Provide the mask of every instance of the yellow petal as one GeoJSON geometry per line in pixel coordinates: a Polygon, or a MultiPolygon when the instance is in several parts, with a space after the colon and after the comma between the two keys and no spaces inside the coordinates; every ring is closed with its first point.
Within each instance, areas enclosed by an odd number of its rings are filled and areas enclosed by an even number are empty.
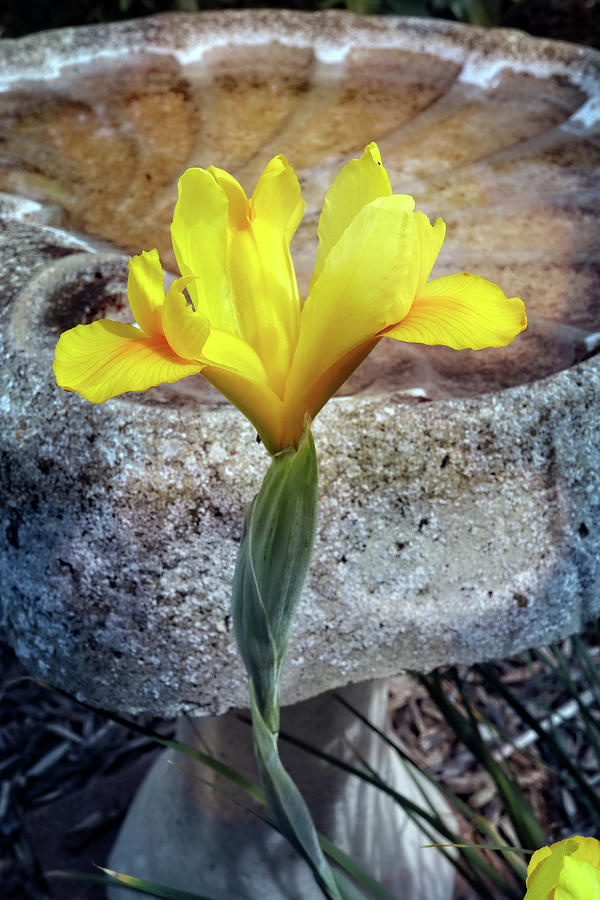
{"type": "Polygon", "coordinates": [[[163,336],[148,337],[136,327],[107,320],[100,320],[88,325],[79,325],[62,334],[57,345],[53,367],[58,385],[70,391],[75,391],[91,402],[99,403],[117,395],[130,391],[141,391],[164,382],[174,382],[185,376],[199,372],[202,368],[202,364],[183,361],[173,353],[163,336]]]}
{"type": "Polygon", "coordinates": [[[129,304],[134,317],[142,330],[150,337],[162,334],[162,307],[165,300],[164,278],[158,252],[155,248],[150,251],[143,251],[140,255],[129,258],[129,274],[127,288],[129,304]]]}
{"type": "Polygon", "coordinates": [[[417,261],[416,266],[416,284],[414,296],[419,296],[423,290],[439,253],[445,237],[446,229],[444,221],[438,218],[432,227],[428,217],[418,210],[415,214],[415,243],[413,252],[417,261]]]}
{"type": "Polygon", "coordinates": [[[527,879],[528,883],[538,867],[551,855],[562,858],[563,855],[572,856],[590,864],[600,870],[600,841],[592,837],[577,835],[543,847],[534,852],[529,862],[527,870],[527,879]]]}
{"type": "Polygon", "coordinates": [[[266,384],[249,379],[228,370],[207,365],[202,374],[209,381],[243,413],[253,425],[269,453],[274,454],[280,450],[280,436],[282,429],[282,401],[266,384]]]}
{"type": "Polygon", "coordinates": [[[510,343],[527,325],[524,303],[518,298],[507,298],[497,285],[478,276],[466,273],[441,277],[426,284],[406,315],[397,325],[385,332],[385,336],[408,342],[416,342],[431,345],[442,345],[458,349],[479,349],[504,346],[510,343]]]}
{"type": "Polygon", "coordinates": [[[572,855],[575,858],[588,863],[595,867],[600,871],[600,842],[597,838],[590,837],[577,836],[571,839],[576,840],[578,844],[577,848],[572,855]]]}
{"type": "Polygon", "coordinates": [[[199,360],[202,355],[203,348],[210,331],[210,323],[200,310],[195,310],[188,302],[182,291],[184,287],[188,287],[192,279],[187,277],[176,280],[170,287],[167,295],[163,312],[163,326],[165,338],[175,354],[184,360],[199,360]]]}
{"type": "Polygon", "coordinates": [[[226,196],[228,204],[228,221],[229,227],[238,229],[243,228],[248,224],[249,218],[250,203],[243,189],[237,180],[229,173],[217,167],[210,166],[207,171],[226,196]]]}
{"type": "Polygon", "coordinates": [[[576,836],[542,848],[534,853],[529,863],[527,873],[527,892],[524,900],[600,900],[600,842],[594,839],[576,836]]]}
{"type": "Polygon", "coordinates": [[[260,357],[267,372],[273,391],[282,395],[298,332],[300,308],[300,296],[289,250],[289,243],[303,210],[299,183],[292,169],[283,157],[276,157],[267,166],[260,179],[244,216],[241,189],[234,180],[226,181],[223,173],[217,173],[221,183],[230,193],[230,207],[228,256],[230,281],[236,312],[238,332],[260,357]]]}
{"type": "Polygon", "coordinates": [[[174,211],[171,232],[174,251],[182,276],[196,276],[188,288],[195,309],[203,314],[214,327],[233,331],[235,327],[235,315],[230,294],[227,272],[228,199],[224,190],[207,171],[197,168],[187,170],[179,179],[178,196],[174,211]]]}
{"type": "MultiPolygon", "coordinates": [[[[392,195],[392,190],[387,172],[382,164],[379,150],[375,142],[366,146],[362,158],[353,160],[344,166],[329,189],[326,195],[318,226],[319,243],[311,286],[323,269],[325,258],[347,228],[363,207],[376,199],[392,195]]],[[[396,196],[401,197],[405,208],[410,211],[415,207],[413,198],[401,195],[396,196]]]]}
{"type": "Polygon", "coordinates": [[[218,367],[251,380],[267,385],[268,381],[267,374],[260,358],[249,344],[236,335],[215,329],[211,329],[202,349],[202,360],[208,365],[218,367]]]}
{"type": "Polygon", "coordinates": [[[271,388],[266,371],[259,357],[251,346],[238,336],[212,329],[203,347],[202,360],[205,364],[202,374],[247,417],[256,429],[269,453],[276,453],[280,448],[278,443],[282,428],[282,401],[271,388]]]}
{"type": "Polygon", "coordinates": [[[304,430],[304,423],[306,414],[313,420],[322,407],[363,361],[381,339],[375,338],[366,341],[348,352],[306,384],[303,392],[296,396],[288,395],[283,411],[283,429],[279,437],[277,449],[282,450],[289,447],[296,446],[304,430]]]}
{"type": "Polygon", "coordinates": [[[304,213],[305,206],[297,176],[285,157],[280,154],[268,163],[258,181],[250,202],[250,217],[253,224],[260,223],[262,227],[269,227],[284,234],[287,240],[287,245],[291,241],[304,213]]]}
{"type": "Polygon", "coordinates": [[[298,343],[286,387],[286,405],[293,407],[312,382],[353,349],[373,339],[408,310],[412,298],[406,292],[413,236],[413,214],[406,211],[402,197],[390,196],[373,201],[362,208],[326,258],[322,272],[313,285],[302,310],[298,343]]]}
{"type": "Polygon", "coordinates": [[[573,854],[564,858],[558,885],[553,896],[553,900],[600,900],[600,871],[594,866],[573,854]]]}
{"type": "MultiPolygon", "coordinates": [[[[547,846],[544,846],[533,853],[527,868],[527,885],[528,885],[536,870],[541,864],[546,859],[551,855],[552,851],[551,847],[547,846]]],[[[566,841],[561,842],[562,845],[566,844],[566,841]]],[[[563,856],[566,851],[566,847],[563,851],[563,856]]],[[[557,847],[558,843],[551,846],[557,847]]]]}

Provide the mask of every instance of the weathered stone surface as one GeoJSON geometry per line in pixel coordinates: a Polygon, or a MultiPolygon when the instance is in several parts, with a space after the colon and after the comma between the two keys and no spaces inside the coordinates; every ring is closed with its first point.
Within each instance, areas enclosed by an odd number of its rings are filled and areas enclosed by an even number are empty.
{"type": "Polygon", "coordinates": [[[395,188],[417,194],[417,207],[447,220],[449,233],[438,272],[466,269],[494,278],[527,301],[531,327],[508,351],[461,352],[384,343],[314,423],[321,473],[321,511],[313,567],[293,633],[283,692],[288,703],[340,685],[416,668],[501,655],[566,634],[599,610],[600,490],[598,329],[597,96],[600,67],[597,53],[508,32],[484,32],[443,23],[272,13],[166,17],[0,42],[0,118],[4,135],[0,224],[1,461],[0,527],[3,621],[12,645],[31,670],[97,704],[128,712],[151,709],[162,715],[217,712],[245,704],[247,689],[231,633],[228,597],[244,512],[268,464],[246,420],[199,378],[94,406],[56,389],[50,367],[58,333],[80,321],[126,315],[124,252],[158,246],[168,262],[167,231],[179,173],[188,165],[215,163],[234,170],[248,188],[270,155],[285,151],[300,173],[309,206],[294,252],[302,284],[309,278],[322,193],[341,164],[371,139],[379,140],[395,188]]]}

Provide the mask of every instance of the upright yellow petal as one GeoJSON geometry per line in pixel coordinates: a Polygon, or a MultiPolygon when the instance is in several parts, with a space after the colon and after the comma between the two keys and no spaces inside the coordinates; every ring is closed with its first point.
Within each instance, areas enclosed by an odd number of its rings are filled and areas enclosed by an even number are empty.
{"type": "Polygon", "coordinates": [[[415,298],[420,295],[430,275],[435,262],[438,256],[445,237],[446,229],[444,221],[438,218],[432,227],[428,217],[420,211],[415,211],[415,240],[414,251],[416,270],[416,282],[414,294],[415,298]]]}
{"type": "MultiPolygon", "coordinates": [[[[287,240],[286,245],[291,241],[304,213],[305,206],[297,176],[284,155],[278,155],[269,162],[260,177],[250,201],[250,217],[254,225],[259,221],[263,227],[269,227],[284,234],[287,240]]],[[[289,247],[287,251],[289,257],[289,247]]]]}
{"type": "Polygon", "coordinates": [[[572,856],[593,866],[600,872],[600,840],[592,837],[578,836],[574,838],[578,843],[577,847],[572,856]]]}
{"type": "Polygon", "coordinates": [[[175,206],[171,231],[173,246],[179,268],[183,276],[196,276],[187,287],[195,309],[202,313],[215,328],[235,331],[235,316],[227,274],[227,245],[229,202],[226,193],[208,171],[192,167],[179,178],[178,199],[175,206]]]}
{"type": "Polygon", "coordinates": [[[297,176],[285,157],[277,156],[267,165],[258,182],[250,202],[250,218],[262,265],[272,286],[272,297],[277,306],[277,317],[281,329],[285,334],[289,349],[287,356],[288,366],[297,339],[301,304],[298,285],[290,252],[290,243],[304,213],[305,206],[297,176]]]}
{"type": "Polygon", "coordinates": [[[466,273],[441,277],[426,284],[406,315],[392,328],[385,331],[385,336],[408,342],[447,346],[456,349],[479,349],[504,346],[510,343],[527,325],[524,303],[518,298],[507,298],[497,285],[476,275],[466,273]]]}
{"type": "MultiPolygon", "coordinates": [[[[564,860],[569,851],[568,842],[564,840],[556,851],[542,856],[540,851],[533,855],[528,868],[526,885],[527,890],[524,900],[553,900],[553,892],[559,882],[564,860]]],[[[542,848],[545,850],[550,848],[542,848]]]]}
{"type": "Polygon", "coordinates": [[[127,288],[129,304],[134,317],[142,330],[149,336],[155,336],[162,333],[162,309],[165,299],[165,294],[163,270],[160,261],[158,251],[154,249],[150,251],[143,251],[140,255],[129,258],[129,272],[127,288]]]}
{"type": "Polygon", "coordinates": [[[573,854],[564,858],[563,865],[558,885],[555,890],[552,900],[600,900],[600,872],[597,868],[573,854]]]}
{"type": "Polygon", "coordinates": [[[229,173],[217,167],[210,166],[207,171],[222,190],[227,198],[228,206],[228,225],[230,229],[240,229],[246,227],[249,217],[249,201],[243,189],[237,180],[229,173]]]}
{"type": "MultiPolygon", "coordinates": [[[[528,884],[534,873],[541,863],[551,855],[552,851],[550,846],[545,846],[540,848],[533,853],[530,859],[527,869],[527,884],[528,884]]],[[[560,843],[564,846],[563,855],[566,850],[566,841],[551,845],[556,848],[560,843]]]]}
{"type": "Polygon", "coordinates": [[[61,335],[55,351],[54,371],[58,385],[66,390],[75,391],[88,401],[99,403],[117,395],[130,391],[141,391],[164,382],[174,382],[185,376],[200,372],[202,364],[182,360],[172,351],[163,336],[147,336],[134,326],[106,320],[100,320],[87,325],[79,325],[61,335]]]}
{"type": "MultiPolygon", "coordinates": [[[[376,143],[370,143],[365,149],[361,158],[353,160],[344,166],[327,192],[319,222],[318,230],[319,242],[311,287],[322,271],[326,257],[346,229],[364,206],[376,199],[392,195],[392,190],[388,174],[382,164],[380,153],[376,143]]],[[[403,201],[407,210],[414,209],[414,199],[404,196],[403,201]]]]}
{"type": "Polygon", "coordinates": [[[286,406],[295,407],[298,398],[328,369],[352,350],[377,337],[379,333],[407,311],[413,298],[406,292],[413,236],[413,214],[407,211],[402,197],[390,196],[375,200],[363,207],[327,256],[322,272],[314,282],[302,310],[298,343],[286,387],[286,406]]]}
{"type": "Polygon", "coordinates": [[[227,194],[229,202],[228,259],[229,275],[239,335],[255,349],[268,373],[272,389],[282,396],[286,377],[297,338],[300,308],[299,292],[289,250],[289,244],[303,210],[299,183],[292,169],[283,157],[276,157],[265,167],[251,200],[247,201],[244,193],[235,179],[220,170],[212,170],[213,175],[227,194]]]}

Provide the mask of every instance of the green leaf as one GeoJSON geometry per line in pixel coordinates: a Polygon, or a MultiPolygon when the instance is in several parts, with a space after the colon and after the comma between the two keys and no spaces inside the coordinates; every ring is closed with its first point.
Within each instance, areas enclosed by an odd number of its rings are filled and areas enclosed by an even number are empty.
{"type": "Polygon", "coordinates": [[[247,515],[237,559],[232,591],[234,632],[247,671],[254,684],[258,707],[270,730],[276,732],[279,726],[279,689],[282,667],[294,614],[306,579],[313,547],[316,522],[318,483],[316,454],[311,432],[307,429],[296,450],[289,449],[274,457],[260,489],[253,501],[247,515]]]}
{"type": "Polygon", "coordinates": [[[273,733],[264,721],[257,704],[253,683],[250,684],[250,689],[254,744],[261,781],[268,805],[279,828],[289,841],[310,865],[323,892],[331,900],[343,900],[331,870],[323,855],[309,810],[298,789],[284,768],[280,760],[277,747],[277,733],[273,733]]]}
{"type": "MultiPolygon", "coordinates": [[[[358,885],[368,891],[368,895],[375,900],[398,900],[355,860],[322,835],[319,835],[319,841],[322,849],[326,855],[352,877],[358,885]]],[[[334,875],[337,879],[340,873],[334,871],[334,875]]],[[[357,895],[362,898],[363,894],[357,895]]],[[[349,896],[343,893],[344,897],[349,896]]]]}

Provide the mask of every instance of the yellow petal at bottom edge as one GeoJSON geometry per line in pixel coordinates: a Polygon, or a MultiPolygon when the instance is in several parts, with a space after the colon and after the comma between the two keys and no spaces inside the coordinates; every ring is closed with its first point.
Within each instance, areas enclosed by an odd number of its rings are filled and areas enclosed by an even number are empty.
{"type": "Polygon", "coordinates": [[[525,900],[589,900],[600,900],[600,842],[594,838],[579,836],[575,836],[538,849],[531,857],[527,872],[527,891],[525,900]]]}
{"type": "Polygon", "coordinates": [[[465,273],[441,277],[426,283],[420,294],[415,300],[405,318],[392,328],[384,332],[385,336],[404,341],[446,346],[456,349],[477,349],[506,346],[527,326],[524,303],[518,298],[507,298],[497,285],[476,275],[465,273]]]}
{"type": "Polygon", "coordinates": [[[130,391],[142,391],[165,382],[172,382],[201,371],[203,367],[201,363],[182,359],[174,354],[163,336],[148,337],[136,327],[107,320],[100,320],[88,325],[79,325],[62,334],[57,345],[53,367],[58,385],[69,391],[75,391],[90,402],[99,403],[117,395],[130,391]]]}
{"type": "Polygon", "coordinates": [[[564,858],[560,880],[554,894],[554,900],[600,900],[600,872],[596,867],[574,855],[564,858]]]}

